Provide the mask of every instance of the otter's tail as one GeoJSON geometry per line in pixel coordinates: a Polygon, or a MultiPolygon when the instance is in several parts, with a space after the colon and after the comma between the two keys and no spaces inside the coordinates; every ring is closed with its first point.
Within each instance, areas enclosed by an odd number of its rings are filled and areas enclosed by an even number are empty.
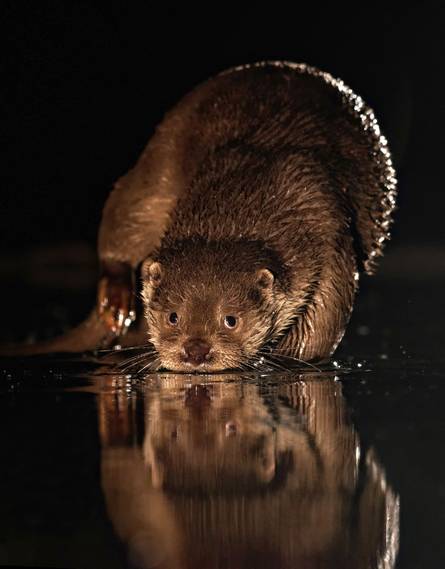
{"type": "Polygon", "coordinates": [[[104,322],[100,319],[96,309],[94,309],[85,320],[76,327],[62,335],[50,340],[39,342],[32,344],[10,344],[0,346],[0,356],[26,356],[51,353],[59,353],[66,352],[77,353],[94,350],[101,347],[108,347],[115,338],[110,338],[110,333],[104,322]]]}

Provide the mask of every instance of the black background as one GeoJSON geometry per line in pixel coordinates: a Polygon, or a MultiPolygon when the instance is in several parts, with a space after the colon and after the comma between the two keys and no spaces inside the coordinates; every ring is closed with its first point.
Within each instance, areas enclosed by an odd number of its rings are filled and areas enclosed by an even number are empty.
{"type": "Polygon", "coordinates": [[[250,9],[219,3],[201,9],[185,5],[181,9],[155,8],[152,3],[43,2],[1,1],[0,6],[2,136],[0,208],[0,296],[2,303],[1,339],[23,339],[31,330],[46,337],[83,318],[94,303],[95,271],[94,250],[101,209],[114,181],[133,165],[163,113],[197,83],[230,66],[266,59],[283,59],[310,63],[343,79],[373,107],[392,148],[399,179],[399,196],[392,241],[378,276],[364,281],[341,351],[355,355],[370,354],[375,368],[379,353],[386,356],[368,384],[353,377],[344,386],[362,439],[376,446],[402,504],[400,566],[416,569],[443,567],[444,550],[443,413],[445,240],[444,135],[445,124],[444,11],[440,3],[311,3],[252,5],[250,9]]]}
{"type": "Polygon", "coordinates": [[[302,4],[254,6],[243,10],[229,4],[216,4],[205,8],[155,9],[152,3],[4,2],[0,3],[1,36],[6,43],[2,51],[2,128],[5,138],[1,159],[0,229],[2,251],[23,251],[32,246],[83,240],[94,246],[101,209],[113,182],[134,163],[163,113],[194,85],[228,66],[266,59],[285,59],[313,64],[342,78],[373,107],[391,146],[400,179],[400,198],[394,234],[398,244],[440,241],[444,237],[443,220],[445,201],[442,179],[444,114],[443,20],[439,4],[414,3],[401,6],[366,2],[349,4],[302,4]]]}

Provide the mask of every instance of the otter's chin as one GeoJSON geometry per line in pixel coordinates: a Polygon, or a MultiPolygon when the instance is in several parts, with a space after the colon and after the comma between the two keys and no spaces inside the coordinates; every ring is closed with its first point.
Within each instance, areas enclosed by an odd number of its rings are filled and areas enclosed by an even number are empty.
{"type": "Polygon", "coordinates": [[[188,373],[217,373],[241,368],[241,364],[231,363],[219,360],[218,358],[213,358],[210,360],[197,364],[182,360],[181,358],[163,358],[161,354],[160,360],[161,360],[160,368],[173,372],[188,373]]]}

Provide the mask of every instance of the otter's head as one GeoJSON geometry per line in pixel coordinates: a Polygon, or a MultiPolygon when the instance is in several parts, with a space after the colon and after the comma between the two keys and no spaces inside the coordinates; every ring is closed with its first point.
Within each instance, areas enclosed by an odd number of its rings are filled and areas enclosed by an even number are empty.
{"type": "Polygon", "coordinates": [[[273,270],[259,257],[254,262],[249,259],[237,258],[222,248],[203,248],[193,244],[164,252],[155,259],[148,259],[142,266],[143,294],[150,338],[159,355],[161,366],[173,371],[213,371],[243,367],[252,361],[270,337],[274,329],[280,294],[276,294],[277,285],[273,270]]]}

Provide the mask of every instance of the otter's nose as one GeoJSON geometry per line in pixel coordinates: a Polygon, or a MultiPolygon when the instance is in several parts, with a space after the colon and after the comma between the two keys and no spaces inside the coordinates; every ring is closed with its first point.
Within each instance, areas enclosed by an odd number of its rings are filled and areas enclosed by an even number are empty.
{"type": "Polygon", "coordinates": [[[185,342],[183,346],[184,351],[185,355],[184,361],[191,363],[195,365],[199,365],[209,359],[209,354],[211,347],[206,341],[199,338],[194,339],[190,339],[185,342]]]}

